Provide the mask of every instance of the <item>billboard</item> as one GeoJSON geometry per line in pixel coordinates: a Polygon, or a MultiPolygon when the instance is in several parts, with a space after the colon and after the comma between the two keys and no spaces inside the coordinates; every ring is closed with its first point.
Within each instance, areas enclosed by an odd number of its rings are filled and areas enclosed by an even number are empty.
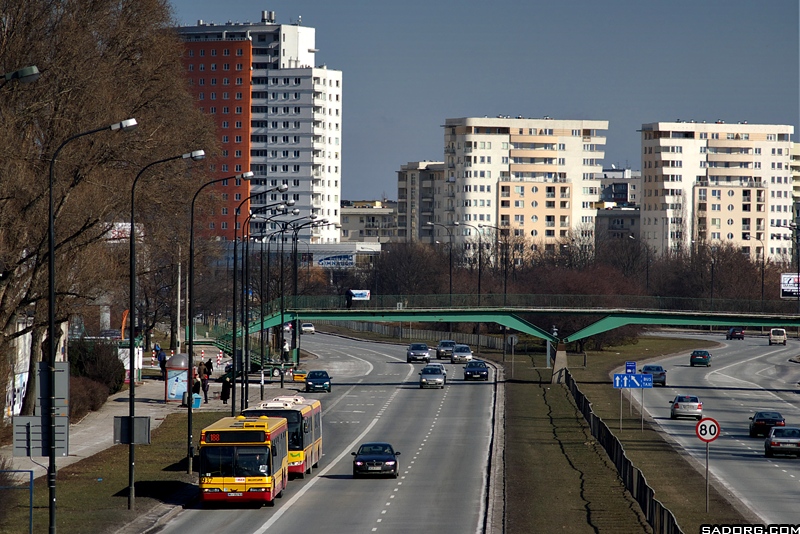
{"type": "Polygon", "coordinates": [[[317,265],[321,267],[351,267],[355,266],[354,254],[341,254],[339,255],[329,256],[321,258],[317,261],[317,265]]]}
{"type": "Polygon", "coordinates": [[[798,280],[800,280],[800,275],[797,273],[781,273],[781,293],[780,297],[784,299],[797,299],[800,293],[800,289],[798,289],[798,280]]]}
{"type": "Polygon", "coordinates": [[[370,290],[351,289],[352,295],[352,300],[359,300],[370,301],[370,290]]]}

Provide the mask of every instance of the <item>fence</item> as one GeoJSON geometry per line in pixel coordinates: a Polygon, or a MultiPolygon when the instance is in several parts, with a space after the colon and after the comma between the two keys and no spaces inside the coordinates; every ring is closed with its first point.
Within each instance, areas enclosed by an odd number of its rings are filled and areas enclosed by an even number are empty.
{"type": "Polygon", "coordinates": [[[0,483],[6,483],[10,485],[0,485],[0,497],[8,503],[14,502],[14,499],[6,499],[4,493],[7,491],[23,491],[27,490],[29,495],[29,533],[33,532],[32,524],[33,504],[33,476],[34,472],[31,470],[0,470],[0,483]],[[16,477],[21,474],[27,474],[28,482],[17,481],[16,477]]]}
{"type": "Polygon", "coordinates": [[[625,487],[639,504],[655,534],[683,534],[672,512],[654,497],[654,491],[648,484],[643,474],[628,458],[622,444],[610,430],[600,417],[595,415],[590,402],[580,390],[567,369],[565,382],[573,396],[579,409],[589,424],[593,437],[601,444],[616,467],[625,487]]]}

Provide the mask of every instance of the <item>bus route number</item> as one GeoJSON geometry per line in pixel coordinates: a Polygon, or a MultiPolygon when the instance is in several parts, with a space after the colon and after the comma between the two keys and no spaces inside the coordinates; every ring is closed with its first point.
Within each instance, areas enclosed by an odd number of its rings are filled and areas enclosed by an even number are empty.
{"type": "Polygon", "coordinates": [[[719,437],[720,427],[717,421],[712,418],[703,418],[696,424],[696,434],[699,439],[707,443],[714,441],[719,437]]]}

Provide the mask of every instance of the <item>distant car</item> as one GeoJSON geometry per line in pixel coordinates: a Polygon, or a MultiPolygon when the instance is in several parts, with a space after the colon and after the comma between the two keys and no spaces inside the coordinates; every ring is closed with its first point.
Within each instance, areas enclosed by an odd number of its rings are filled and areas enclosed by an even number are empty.
{"type": "Polygon", "coordinates": [[[754,413],[754,416],[750,417],[749,430],[750,437],[755,437],[759,435],[767,435],[772,427],[781,426],[779,427],[785,426],[785,420],[780,413],[772,411],[762,411],[754,413]]]}
{"type": "Polygon", "coordinates": [[[453,350],[456,344],[455,341],[449,340],[441,340],[438,345],[436,349],[436,355],[437,359],[447,359],[451,358],[453,350]]]}
{"type": "Polygon", "coordinates": [[[301,326],[300,330],[301,334],[315,334],[315,328],[313,324],[311,323],[302,323],[301,326]]]}
{"type": "Polygon", "coordinates": [[[744,339],[744,332],[743,328],[739,327],[733,327],[728,330],[726,336],[726,340],[731,340],[735,339],[742,340],[744,339]]]}
{"type": "Polygon", "coordinates": [[[312,370],[307,373],[305,381],[305,392],[322,391],[331,392],[331,378],[326,370],[312,370]]]}
{"type": "Polygon", "coordinates": [[[292,369],[292,377],[293,381],[298,382],[305,382],[306,380],[307,375],[307,371],[303,369],[299,369],[295,368],[296,369],[292,369]]]}
{"type": "Polygon", "coordinates": [[[438,388],[443,389],[445,385],[446,377],[440,368],[432,366],[425,366],[420,372],[419,385],[420,389],[429,388],[438,388]]]}
{"type": "Polygon", "coordinates": [[[421,361],[426,363],[430,363],[430,350],[426,343],[413,343],[409,345],[407,352],[407,363],[411,363],[415,361],[421,361]]]}
{"type": "Polygon", "coordinates": [[[671,419],[676,419],[679,417],[691,417],[700,420],[702,417],[703,404],[698,397],[689,395],[678,395],[671,402],[671,410],[670,415],[671,419]]]}
{"type": "Polygon", "coordinates": [[[771,428],[764,442],[765,457],[772,457],[776,454],[793,455],[800,456],[800,428],[783,426],[785,427],[775,427],[771,428]]]}
{"type": "Polygon", "coordinates": [[[399,463],[396,457],[400,455],[400,451],[395,451],[389,443],[375,442],[361,444],[357,452],[350,453],[354,456],[353,465],[353,479],[363,475],[387,475],[397,478],[399,471],[399,463]]]}
{"type": "Polygon", "coordinates": [[[667,371],[660,365],[649,365],[642,366],[640,373],[645,374],[652,374],[653,385],[659,384],[662,386],[666,386],[666,377],[667,371]]]}
{"type": "Polygon", "coordinates": [[[465,363],[473,359],[473,355],[472,351],[468,345],[458,344],[454,347],[451,359],[451,363],[465,363]]]}
{"type": "Polygon", "coordinates": [[[769,334],[769,345],[777,344],[781,344],[786,345],[787,341],[787,337],[785,329],[781,328],[771,328],[769,334]]]}
{"type": "Polygon", "coordinates": [[[712,357],[708,350],[694,350],[690,356],[690,366],[701,365],[708,367],[710,367],[712,357]]]}
{"type": "Polygon", "coordinates": [[[480,360],[473,360],[468,362],[464,368],[464,380],[478,380],[489,381],[489,369],[485,362],[480,360]]]}
{"type": "Polygon", "coordinates": [[[426,367],[435,367],[439,369],[441,371],[445,378],[445,382],[446,384],[447,376],[447,370],[444,364],[436,362],[431,362],[426,365],[426,367]]]}

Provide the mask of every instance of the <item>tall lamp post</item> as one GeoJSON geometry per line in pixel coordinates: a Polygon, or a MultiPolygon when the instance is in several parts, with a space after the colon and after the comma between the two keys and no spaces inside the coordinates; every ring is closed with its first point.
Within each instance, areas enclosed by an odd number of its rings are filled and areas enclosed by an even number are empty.
{"type": "Polygon", "coordinates": [[[152,162],[142,168],[133,181],[131,188],[131,204],[129,238],[130,243],[129,274],[129,365],[129,434],[130,439],[129,450],[129,484],[128,509],[132,511],[135,507],[135,488],[134,484],[135,464],[134,426],[135,408],[135,348],[136,302],[135,298],[136,292],[136,244],[135,221],[135,187],[146,170],[155,165],[179,159],[190,159],[196,162],[205,158],[204,150],[197,150],[192,152],[152,162]]]}
{"type": "Polygon", "coordinates": [[[478,228],[489,228],[495,231],[496,247],[497,249],[497,241],[501,233],[505,238],[503,245],[503,261],[504,265],[503,269],[504,283],[503,287],[504,293],[503,305],[506,306],[507,294],[508,262],[509,255],[507,234],[504,234],[502,229],[496,226],[485,224],[479,224],[478,228]]]}
{"type": "Polygon", "coordinates": [[[749,233],[746,237],[747,240],[758,240],[762,247],[761,252],[761,311],[763,312],[764,308],[765,280],[765,259],[766,249],[762,240],[754,237],[749,233]]]}
{"type": "Polygon", "coordinates": [[[25,67],[16,71],[10,72],[2,75],[3,82],[0,86],[1,88],[7,83],[11,81],[16,81],[20,84],[28,84],[34,82],[40,77],[40,73],[36,65],[25,67]]]}
{"type": "Polygon", "coordinates": [[[453,236],[451,228],[445,225],[429,221],[425,224],[432,227],[438,226],[445,229],[448,235],[449,239],[449,305],[452,306],[452,299],[453,289],[452,285],[453,279],[453,263],[452,258],[453,236]]]}
{"type": "Polygon", "coordinates": [[[55,484],[56,476],[56,417],[55,394],[56,367],[57,345],[55,341],[55,309],[56,305],[55,278],[55,236],[54,189],[55,175],[54,171],[55,163],[61,150],[70,142],[79,138],[104,131],[129,131],[136,128],[138,124],[136,119],[132,118],[111,125],[86,131],[72,136],[61,143],[55,151],[50,161],[49,174],[48,248],[48,332],[49,372],[50,376],[49,393],[50,406],[49,415],[50,419],[49,423],[50,437],[48,477],[49,497],[49,529],[53,534],[56,530],[55,520],[56,506],[55,484]]]}
{"type": "MultiPolygon", "coordinates": [[[[204,184],[197,190],[192,198],[190,216],[190,248],[189,252],[188,297],[187,308],[189,320],[187,322],[188,345],[187,410],[188,417],[187,424],[187,452],[188,474],[192,474],[193,451],[192,444],[192,397],[188,395],[191,391],[191,385],[193,380],[194,318],[193,312],[194,292],[194,218],[195,202],[202,190],[211,185],[228,180],[249,180],[254,176],[254,172],[246,172],[241,174],[209,181],[204,184]]],[[[233,314],[234,320],[232,346],[235,361],[235,305],[233,314]]],[[[232,395],[235,395],[235,388],[232,388],[232,395]]],[[[234,299],[235,297],[235,279],[234,281],[234,299]]]]}
{"type": "MultiPolygon", "coordinates": [[[[457,226],[463,225],[475,229],[478,235],[478,282],[477,286],[478,292],[478,305],[480,308],[481,302],[481,288],[482,266],[483,247],[482,246],[482,233],[479,227],[468,223],[461,223],[458,221],[454,221],[452,225],[457,226]]],[[[477,323],[477,350],[480,351],[480,341],[481,323],[477,323]]]]}

